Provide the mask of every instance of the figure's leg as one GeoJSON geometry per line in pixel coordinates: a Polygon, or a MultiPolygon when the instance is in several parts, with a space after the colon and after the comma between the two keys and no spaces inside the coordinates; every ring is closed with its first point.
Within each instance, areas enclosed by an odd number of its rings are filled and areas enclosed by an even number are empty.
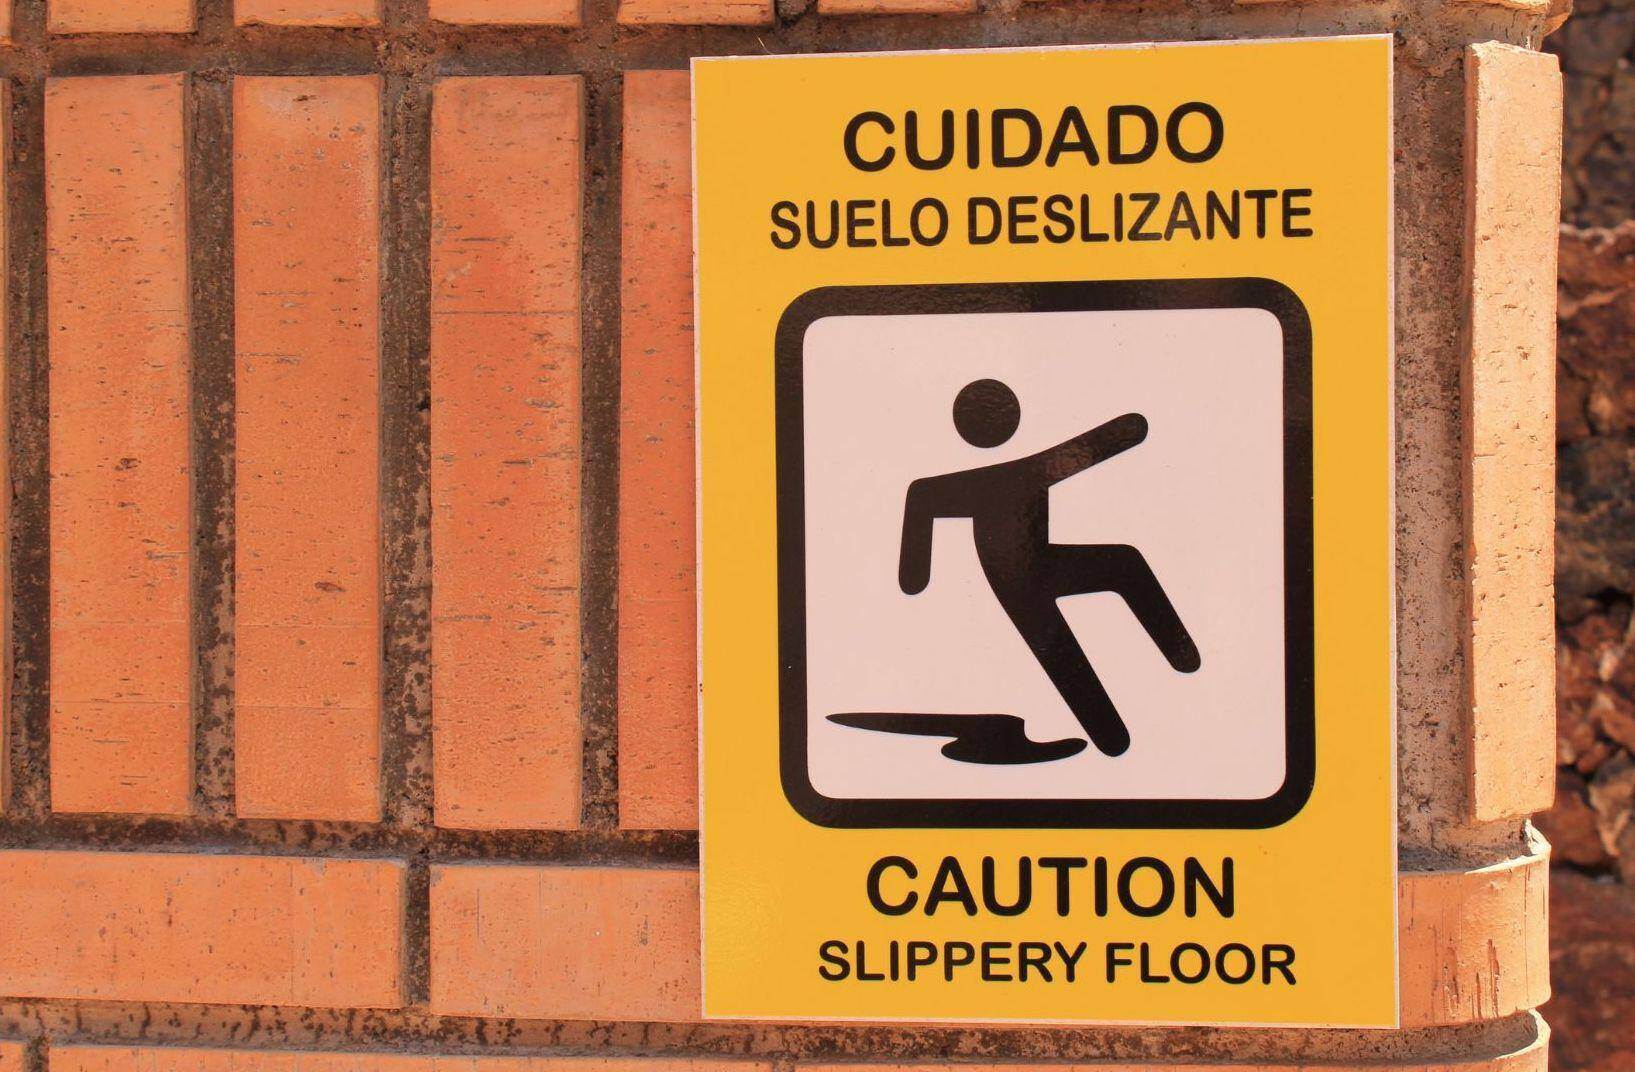
{"type": "Polygon", "coordinates": [[[1025,598],[1017,601],[1002,601],[1010,618],[1053,684],[1096,747],[1107,756],[1118,756],[1129,748],[1129,733],[1120,715],[1053,599],[1025,598]]]}
{"type": "Polygon", "coordinates": [[[1123,599],[1175,670],[1190,673],[1200,668],[1201,660],[1198,650],[1165,591],[1140,551],[1128,545],[1057,545],[1052,548],[1052,581],[1057,597],[1105,591],[1115,592],[1123,599]]]}

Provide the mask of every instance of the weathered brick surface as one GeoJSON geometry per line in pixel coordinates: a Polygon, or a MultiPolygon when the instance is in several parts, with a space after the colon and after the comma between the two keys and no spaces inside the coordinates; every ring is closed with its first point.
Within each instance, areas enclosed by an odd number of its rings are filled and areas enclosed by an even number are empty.
{"type": "Polygon", "coordinates": [[[430,0],[430,17],[444,23],[462,25],[526,25],[575,26],[581,22],[581,0],[430,0]]]}
{"type": "Polygon", "coordinates": [[[236,21],[241,24],[284,25],[302,25],[348,27],[377,25],[380,21],[380,0],[235,0],[234,11],[236,21]]]}
{"type": "Polygon", "coordinates": [[[1469,358],[1463,377],[1467,479],[1466,552],[1470,607],[1468,660],[1472,731],[1470,785],[1472,813],[1481,821],[1523,816],[1549,807],[1553,800],[1554,680],[1554,296],[1556,232],[1554,217],[1537,212],[1538,198],[1559,199],[1561,81],[1554,57],[1509,46],[1482,43],[1467,49],[1466,185],[1469,207],[1469,358]]]}
{"type": "Polygon", "coordinates": [[[437,87],[432,144],[431,492],[433,501],[432,674],[437,822],[443,826],[489,828],[572,828],[580,817],[579,624],[579,271],[582,84],[577,77],[451,78],[437,87]]]}
{"type": "Polygon", "coordinates": [[[1542,1011],[1553,1027],[1552,1067],[1559,1069],[1626,1069],[1635,1067],[1635,945],[1635,891],[1627,884],[1595,879],[1570,870],[1558,869],[1551,879],[1551,964],[1554,994],[1542,1011]]]}
{"type": "Polygon", "coordinates": [[[431,1009],[438,1014],[607,1020],[693,1020],[699,1017],[697,872],[688,870],[464,864],[434,867],[431,880],[431,1009]]]}
{"type": "Polygon", "coordinates": [[[195,28],[193,0],[47,0],[47,26],[51,33],[187,33],[195,28]]]}
{"type": "Polygon", "coordinates": [[[379,79],[364,77],[242,77],[234,83],[234,174],[236,305],[236,659],[237,803],[240,816],[372,820],[380,815],[379,351],[379,79]]]}
{"type": "Polygon", "coordinates": [[[24,1044],[13,1041],[0,1041],[0,1072],[25,1072],[26,1053],[24,1044]]]}
{"type": "Polygon", "coordinates": [[[1460,1023],[1497,1018],[1541,1005],[1550,995],[1548,915],[1549,873],[1547,855],[1542,852],[1470,871],[1403,872],[1399,898],[1402,1023],[1406,1027],[1460,1023]]]}
{"type": "Polygon", "coordinates": [[[628,25],[661,24],[682,25],[770,25],[774,17],[774,0],[619,0],[618,21],[628,25]]]}
{"type": "Polygon", "coordinates": [[[625,78],[622,269],[620,453],[619,730],[620,823],[627,828],[693,828],[697,822],[697,707],[694,488],[690,92],[687,71],[628,72],[625,78]]]}
{"type": "Polygon", "coordinates": [[[950,14],[973,13],[979,9],[979,0],[817,0],[820,13],[831,15],[950,14]]]}
{"type": "Polygon", "coordinates": [[[276,857],[35,851],[0,851],[0,899],[10,919],[29,919],[32,926],[8,928],[7,940],[0,943],[0,993],[22,996],[137,1001],[376,1007],[395,1007],[403,1002],[402,932],[404,895],[403,866],[397,862],[276,857]]]}
{"type": "MultiPolygon", "coordinates": [[[[157,1048],[102,1046],[69,1046],[53,1048],[49,1072],[769,1072],[770,1063],[734,1058],[473,1057],[360,1053],[251,1051],[226,1049],[157,1048]]],[[[4,1064],[0,1058],[0,1072],[12,1072],[4,1064]]]]}
{"type": "Polygon", "coordinates": [[[192,755],[190,718],[188,336],[182,76],[54,79],[47,88],[47,224],[50,334],[51,680],[51,794],[56,811],[184,814],[190,808],[192,755]]]}

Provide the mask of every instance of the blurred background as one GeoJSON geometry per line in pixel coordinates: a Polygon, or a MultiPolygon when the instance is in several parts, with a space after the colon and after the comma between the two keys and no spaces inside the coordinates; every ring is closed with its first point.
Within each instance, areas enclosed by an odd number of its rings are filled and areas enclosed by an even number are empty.
{"type": "Polygon", "coordinates": [[[1554,1030],[1552,1062],[1555,1069],[1635,1070],[1635,635],[1630,626],[1635,594],[1635,0],[1580,0],[1573,15],[1547,46],[1559,55],[1565,76],[1566,118],[1559,300],[1558,401],[1558,789],[1554,810],[1538,821],[1553,845],[1552,916],[1552,978],[1555,996],[1543,1012],[1554,1030]]]}

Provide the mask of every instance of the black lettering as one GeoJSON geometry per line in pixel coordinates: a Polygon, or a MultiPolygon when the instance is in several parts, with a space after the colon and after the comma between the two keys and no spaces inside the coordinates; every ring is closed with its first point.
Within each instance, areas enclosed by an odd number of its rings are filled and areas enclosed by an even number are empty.
{"type": "Polygon", "coordinates": [[[828,981],[842,981],[850,975],[850,964],[845,958],[847,943],[836,940],[822,942],[819,949],[820,958],[827,963],[818,968],[821,977],[828,981]]]}
{"type": "Polygon", "coordinates": [[[1142,917],[1154,917],[1160,915],[1169,908],[1174,899],[1175,885],[1173,873],[1163,861],[1153,857],[1137,857],[1123,864],[1118,876],[1117,893],[1121,906],[1130,914],[1142,917]],[[1159,887],[1157,900],[1145,904],[1137,900],[1133,889],[1135,877],[1143,870],[1151,871],[1158,877],[1159,887]]]}
{"type": "Polygon", "coordinates": [[[1008,198],[1007,229],[1010,244],[1036,244],[1039,240],[1038,235],[1031,232],[1021,232],[1018,225],[1032,223],[1038,218],[1035,213],[1022,211],[1022,206],[1030,206],[1037,203],[1038,197],[1029,195],[1018,195],[1008,198]]]}
{"type": "Polygon", "coordinates": [[[1111,983],[1115,982],[1117,968],[1133,965],[1133,961],[1118,955],[1119,951],[1133,951],[1135,947],[1133,943],[1119,942],[1107,944],[1106,951],[1106,982],[1111,983]]]}
{"type": "Polygon", "coordinates": [[[1221,115],[1213,106],[1203,102],[1193,101],[1181,105],[1171,112],[1166,123],[1166,143],[1170,153],[1182,162],[1199,163],[1209,160],[1219,152],[1224,139],[1224,127],[1221,115]],[[1200,115],[1208,125],[1208,138],[1203,148],[1195,151],[1189,150],[1183,145],[1181,137],[1181,124],[1188,115],[1200,115]]]}
{"type": "Polygon", "coordinates": [[[918,893],[910,889],[903,900],[896,902],[884,901],[880,887],[881,880],[887,869],[901,870],[910,881],[918,877],[918,871],[912,861],[900,856],[887,856],[879,859],[872,865],[868,874],[866,886],[868,899],[871,905],[876,911],[889,916],[900,916],[912,911],[918,901],[918,893]]]}
{"type": "Polygon", "coordinates": [[[915,241],[922,245],[933,246],[941,243],[947,234],[949,223],[948,209],[940,200],[928,197],[917,201],[912,210],[910,217],[910,229],[915,241]],[[928,209],[935,222],[935,230],[926,230],[921,217],[928,209]]]}
{"type": "Polygon", "coordinates": [[[1296,981],[1292,968],[1295,958],[1295,953],[1293,947],[1283,944],[1268,944],[1263,947],[1263,985],[1270,985],[1271,975],[1274,970],[1280,973],[1289,985],[1296,985],[1296,981]]]}
{"type": "Polygon", "coordinates": [[[945,981],[952,982],[956,968],[970,965],[975,960],[975,949],[970,943],[960,941],[947,943],[944,950],[944,973],[945,981]]]}
{"type": "Polygon", "coordinates": [[[1246,946],[1240,943],[1228,943],[1217,952],[1215,960],[1216,974],[1225,982],[1236,985],[1246,982],[1255,975],[1255,958],[1253,952],[1246,946]],[[1238,953],[1244,963],[1241,972],[1228,971],[1227,962],[1228,954],[1238,953]]]}
{"type": "Polygon", "coordinates": [[[779,201],[772,206],[770,214],[772,223],[775,229],[770,236],[773,245],[778,249],[787,250],[795,247],[800,242],[800,229],[797,221],[798,207],[791,201],[779,201]],[[788,237],[780,237],[778,231],[785,231],[788,237]]]}
{"type": "Polygon", "coordinates": [[[1143,230],[1161,200],[1157,193],[1133,192],[1128,195],[1131,202],[1142,206],[1127,235],[1128,241],[1155,241],[1163,237],[1159,232],[1143,230]]]}
{"type": "Polygon", "coordinates": [[[982,881],[983,903],[988,912],[1001,916],[1016,916],[1026,911],[1031,904],[1032,888],[1032,866],[1030,857],[1021,857],[1017,864],[1017,891],[1015,899],[1009,904],[1004,904],[999,901],[996,888],[997,882],[995,859],[986,855],[982,861],[982,881]]]}
{"type": "Polygon", "coordinates": [[[1108,161],[1112,164],[1136,164],[1150,159],[1156,150],[1158,143],[1158,126],[1156,118],[1150,110],[1141,105],[1115,105],[1108,108],[1108,161]],[[1125,149],[1125,119],[1136,119],[1141,126],[1142,138],[1139,147],[1132,149],[1125,149]]]}
{"type": "Polygon", "coordinates": [[[1211,959],[1208,951],[1200,944],[1193,942],[1184,942],[1172,952],[1170,960],[1170,969],[1175,978],[1184,984],[1195,984],[1208,977],[1210,973],[1211,959]],[[1195,955],[1197,963],[1196,969],[1191,971],[1184,970],[1182,956],[1186,953],[1191,953],[1195,955]]]}
{"type": "Polygon", "coordinates": [[[1054,244],[1065,243],[1073,237],[1074,225],[1072,213],[1072,201],[1067,195],[1055,194],[1047,197],[1043,203],[1043,212],[1047,222],[1043,229],[1045,239],[1054,244]]]}
{"type": "Polygon", "coordinates": [[[934,943],[925,941],[909,941],[907,947],[907,978],[910,982],[915,980],[920,968],[927,967],[935,963],[937,959],[937,948],[934,943]]]}
{"type": "Polygon", "coordinates": [[[1277,196],[1278,191],[1271,189],[1253,189],[1243,191],[1244,196],[1255,203],[1256,213],[1256,237],[1261,238],[1266,237],[1266,202],[1277,196]]]}
{"type": "Polygon", "coordinates": [[[942,145],[936,157],[928,157],[921,150],[919,117],[916,111],[909,109],[904,118],[904,147],[908,161],[914,168],[922,170],[936,170],[947,166],[952,160],[955,147],[955,119],[953,111],[944,109],[940,114],[942,145]]]}
{"type": "Polygon", "coordinates": [[[1054,950],[1063,963],[1065,981],[1072,984],[1075,980],[1077,964],[1087,950],[1088,944],[1081,940],[1071,952],[1059,942],[1052,942],[1054,950]]]}
{"type": "Polygon", "coordinates": [[[1057,912],[1059,916],[1065,917],[1070,914],[1071,897],[1070,872],[1075,869],[1085,867],[1089,861],[1082,857],[1042,857],[1037,861],[1041,868],[1056,871],[1057,912]]]}
{"type": "Polygon", "coordinates": [[[1024,166],[1033,162],[1037,157],[1041,147],[1042,133],[1040,124],[1036,116],[1024,109],[1000,108],[993,111],[991,118],[992,157],[994,166],[1000,168],[1024,166]],[[1007,124],[1013,121],[1020,122],[1024,127],[1027,137],[1025,149],[1017,153],[1008,152],[1007,139],[1007,124]]]}
{"type": "Polygon", "coordinates": [[[865,248],[877,245],[877,241],[872,237],[861,237],[859,231],[873,228],[875,221],[869,210],[874,206],[871,200],[847,200],[846,205],[846,237],[848,247],[865,248]]]}
{"type": "Polygon", "coordinates": [[[1068,152],[1082,153],[1088,165],[1095,166],[1100,164],[1100,157],[1083,116],[1078,107],[1069,105],[1063,111],[1046,152],[1045,163],[1047,167],[1054,167],[1061,156],[1068,152]]]}
{"type": "Polygon", "coordinates": [[[1011,982],[1012,976],[1009,972],[1001,973],[998,968],[1008,966],[1011,962],[1011,958],[1003,952],[1011,947],[1009,942],[990,941],[981,943],[981,962],[980,971],[983,982],[1011,982]]]}
{"type": "Polygon", "coordinates": [[[1018,980],[1026,983],[1030,969],[1036,970],[1045,982],[1053,982],[1053,977],[1048,965],[1052,950],[1049,945],[1041,942],[1023,941],[1018,945],[1018,980]]]}
{"type": "Polygon", "coordinates": [[[829,203],[829,232],[827,236],[820,238],[817,233],[816,220],[816,207],[813,201],[806,201],[806,227],[808,243],[814,248],[825,249],[833,247],[839,239],[840,231],[840,208],[838,202],[831,199],[829,203]]]}
{"type": "Polygon", "coordinates": [[[843,138],[843,147],[846,158],[857,169],[866,172],[878,172],[890,165],[896,150],[888,143],[877,157],[869,159],[863,156],[857,143],[863,126],[871,124],[878,126],[886,135],[895,133],[895,126],[889,116],[877,111],[865,111],[853,117],[846,126],[843,138]]]}
{"type": "Polygon", "coordinates": [[[1234,240],[1240,236],[1240,196],[1237,190],[1231,191],[1229,209],[1215,190],[1209,190],[1206,195],[1206,233],[1208,238],[1212,239],[1216,237],[1216,226],[1218,222],[1224,231],[1234,240]]]}
{"type": "Polygon", "coordinates": [[[1183,866],[1184,896],[1184,910],[1187,917],[1196,917],[1198,906],[1198,893],[1201,889],[1217,911],[1223,918],[1231,918],[1235,912],[1234,860],[1230,857],[1223,857],[1220,870],[1220,884],[1216,885],[1197,858],[1187,857],[1183,866]]]}
{"type": "Polygon", "coordinates": [[[1194,240],[1201,238],[1201,232],[1189,197],[1183,190],[1176,194],[1172,203],[1170,215],[1163,236],[1166,241],[1172,240],[1176,231],[1180,229],[1186,229],[1194,240]]]}
{"type": "Polygon", "coordinates": [[[934,879],[925,904],[925,914],[929,916],[935,914],[940,905],[946,902],[956,902],[964,908],[967,915],[974,916],[978,913],[977,904],[957,859],[948,855],[943,860],[934,879]]]}
{"type": "Polygon", "coordinates": [[[1313,191],[1309,189],[1285,189],[1282,193],[1282,214],[1283,218],[1282,231],[1285,238],[1310,237],[1313,233],[1312,228],[1292,226],[1291,221],[1296,218],[1308,216],[1312,213],[1310,207],[1296,206],[1292,199],[1310,197],[1313,191]]]}
{"type": "Polygon", "coordinates": [[[978,196],[970,198],[968,205],[968,240],[971,245],[984,245],[991,244],[998,238],[1002,228],[1002,215],[998,203],[991,198],[978,196]],[[978,208],[983,209],[990,213],[991,229],[984,231],[978,229],[978,208]]]}

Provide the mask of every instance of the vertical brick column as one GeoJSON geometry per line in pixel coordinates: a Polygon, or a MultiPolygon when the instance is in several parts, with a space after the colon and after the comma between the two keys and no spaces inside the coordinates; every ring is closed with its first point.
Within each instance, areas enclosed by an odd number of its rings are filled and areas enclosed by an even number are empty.
{"type": "Polygon", "coordinates": [[[619,609],[619,748],[620,824],[627,828],[691,828],[697,825],[697,699],[694,499],[692,230],[690,83],[686,71],[631,71],[625,75],[622,222],[619,609]]]}
{"type": "Polygon", "coordinates": [[[432,690],[437,823],[447,828],[573,828],[580,819],[579,626],[579,415],[581,84],[575,77],[454,78],[440,83],[434,101],[431,376],[432,466],[432,690]]]}
{"type": "Polygon", "coordinates": [[[54,79],[46,94],[46,183],[50,337],[51,671],[51,784],[56,811],[185,814],[191,805],[189,578],[188,292],[186,270],[182,76],[54,79]]]}
{"type": "Polygon", "coordinates": [[[237,805],[240,816],[371,821],[380,817],[380,750],[379,353],[379,79],[371,77],[240,77],[234,87],[234,176],[237,375],[236,579],[237,805]]]}

